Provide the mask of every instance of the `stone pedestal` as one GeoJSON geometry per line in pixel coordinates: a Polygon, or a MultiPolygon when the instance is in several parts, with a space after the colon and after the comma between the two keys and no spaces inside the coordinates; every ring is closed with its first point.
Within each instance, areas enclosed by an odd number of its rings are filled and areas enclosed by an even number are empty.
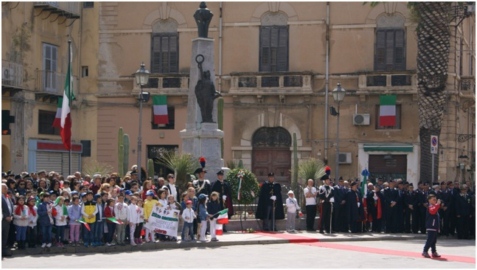
{"type": "Polygon", "coordinates": [[[195,88],[197,83],[200,78],[200,72],[196,60],[196,56],[200,54],[204,55],[204,61],[202,64],[203,71],[210,71],[211,79],[215,82],[214,57],[214,40],[207,38],[197,38],[192,41],[192,50],[190,74],[189,83],[189,87],[186,128],[179,133],[183,141],[182,148],[182,152],[191,154],[198,159],[203,155],[206,159],[206,164],[205,169],[207,170],[206,179],[215,181],[217,172],[223,167],[224,163],[221,154],[221,145],[220,141],[223,137],[223,131],[218,129],[217,118],[217,104],[215,100],[212,116],[215,123],[202,123],[202,117],[195,93],[195,88]]]}

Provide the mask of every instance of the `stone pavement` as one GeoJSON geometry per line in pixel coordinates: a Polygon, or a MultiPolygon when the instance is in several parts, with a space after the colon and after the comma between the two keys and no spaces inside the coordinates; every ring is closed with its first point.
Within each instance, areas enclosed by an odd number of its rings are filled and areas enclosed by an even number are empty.
{"type": "Polygon", "coordinates": [[[115,246],[87,247],[82,246],[76,247],[71,247],[67,245],[63,248],[59,247],[43,248],[39,247],[30,249],[20,250],[12,250],[13,256],[16,257],[28,255],[53,254],[97,253],[115,253],[150,250],[179,249],[188,249],[196,247],[211,247],[241,245],[256,245],[275,244],[300,243],[354,241],[408,240],[415,239],[425,239],[427,235],[421,234],[401,234],[365,233],[357,234],[345,233],[323,234],[314,232],[298,231],[295,233],[290,233],[281,231],[277,232],[261,232],[259,231],[252,233],[234,231],[218,236],[219,242],[211,242],[209,235],[207,242],[203,243],[198,241],[182,242],[169,242],[145,243],[141,245],[133,246],[128,245],[124,246],[115,246]]]}

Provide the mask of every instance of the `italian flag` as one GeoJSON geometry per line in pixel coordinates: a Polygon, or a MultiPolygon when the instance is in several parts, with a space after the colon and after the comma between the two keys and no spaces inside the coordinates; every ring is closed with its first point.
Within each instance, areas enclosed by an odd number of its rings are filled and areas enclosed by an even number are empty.
{"type": "Polygon", "coordinates": [[[165,95],[154,95],[153,98],[153,104],[154,124],[169,124],[169,121],[167,107],[167,96],[165,95]]]}
{"type": "Polygon", "coordinates": [[[224,209],[224,210],[218,212],[217,223],[218,224],[227,224],[229,223],[228,216],[228,209],[224,209]]]}
{"type": "Polygon", "coordinates": [[[68,64],[68,69],[65,81],[64,94],[62,99],[61,112],[61,119],[60,123],[61,125],[61,129],[60,134],[64,145],[67,150],[71,150],[71,128],[72,124],[70,112],[70,105],[74,97],[73,91],[71,87],[71,61],[68,64]]]}
{"type": "Polygon", "coordinates": [[[57,108],[57,109],[54,121],[52,125],[54,127],[61,128],[61,117],[62,105],[63,99],[61,96],[59,99],[58,97],[57,108]]]}
{"type": "Polygon", "coordinates": [[[85,221],[83,217],[81,219],[77,220],[78,222],[84,224],[87,230],[90,231],[91,231],[91,229],[88,223],[86,222],[85,221]]]}
{"type": "Polygon", "coordinates": [[[396,122],[396,95],[381,95],[380,98],[379,126],[395,126],[396,122]]]}
{"type": "Polygon", "coordinates": [[[123,222],[119,220],[118,220],[114,217],[111,217],[107,218],[107,219],[114,223],[119,224],[123,224],[123,222]]]}
{"type": "Polygon", "coordinates": [[[223,225],[221,224],[216,224],[215,228],[216,230],[216,235],[223,235],[223,225]]]}

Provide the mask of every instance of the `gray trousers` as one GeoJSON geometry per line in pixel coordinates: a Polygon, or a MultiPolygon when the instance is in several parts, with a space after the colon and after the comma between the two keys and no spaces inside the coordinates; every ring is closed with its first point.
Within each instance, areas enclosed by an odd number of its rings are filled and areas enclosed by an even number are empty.
{"type": "Polygon", "coordinates": [[[10,222],[6,221],[3,217],[2,220],[2,255],[7,254],[9,253],[7,247],[7,243],[9,234],[10,226],[10,222]]]}
{"type": "MultiPolygon", "coordinates": [[[[127,225],[125,224],[116,224],[117,242],[119,244],[120,244],[124,243],[125,237],[125,230],[127,225]]],[[[119,221],[126,222],[126,220],[125,220],[121,220],[119,221]]]]}
{"type": "Polygon", "coordinates": [[[296,213],[294,211],[293,213],[287,212],[287,215],[286,228],[288,231],[295,230],[296,213]]]}

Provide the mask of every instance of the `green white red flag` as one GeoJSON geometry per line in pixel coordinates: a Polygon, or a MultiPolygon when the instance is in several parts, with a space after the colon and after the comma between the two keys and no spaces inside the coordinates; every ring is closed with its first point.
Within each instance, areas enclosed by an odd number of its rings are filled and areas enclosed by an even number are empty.
{"type": "Polygon", "coordinates": [[[61,129],[60,134],[64,145],[67,150],[71,150],[71,128],[72,124],[70,112],[70,105],[72,101],[75,97],[74,98],[73,90],[71,86],[71,60],[68,64],[68,68],[66,77],[65,81],[64,92],[61,109],[61,129]]]}
{"type": "Polygon", "coordinates": [[[223,225],[221,224],[216,224],[215,228],[216,230],[216,235],[223,235],[223,225]]]}
{"type": "Polygon", "coordinates": [[[169,120],[167,106],[167,96],[165,95],[154,95],[153,98],[153,113],[154,117],[153,118],[154,124],[169,124],[169,120]]]}
{"type": "Polygon", "coordinates": [[[83,224],[84,226],[85,224],[86,229],[89,231],[91,231],[91,229],[89,225],[84,219],[85,218],[82,218],[78,220],[77,221],[83,224]]]}
{"type": "Polygon", "coordinates": [[[219,210],[217,220],[217,224],[227,224],[229,223],[228,216],[228,209],[225,209],[220,211],[219,210]]]}
{"type": "Polygon", "coordinates": [[[54,127],[61,128],[61,117],[62,105],[63,99],[61,96],[59,99],[58,97],[57,108],[56,113],[54,121],[52,125],[54,127]]]}
{"type": "Polygon", "coordinates": [[[123,224],[123,222],[119,220],[118,220],[114,217],[111,217],[107,218],[107,219],[114,223],[119,224],[123,224]]]}
{"type": "Polygon", "coordinates": [[[379,126],[395,126],[396,124],[396,95],[381,95],[380,98],[380,103],[379,122],[379,126]]]}

